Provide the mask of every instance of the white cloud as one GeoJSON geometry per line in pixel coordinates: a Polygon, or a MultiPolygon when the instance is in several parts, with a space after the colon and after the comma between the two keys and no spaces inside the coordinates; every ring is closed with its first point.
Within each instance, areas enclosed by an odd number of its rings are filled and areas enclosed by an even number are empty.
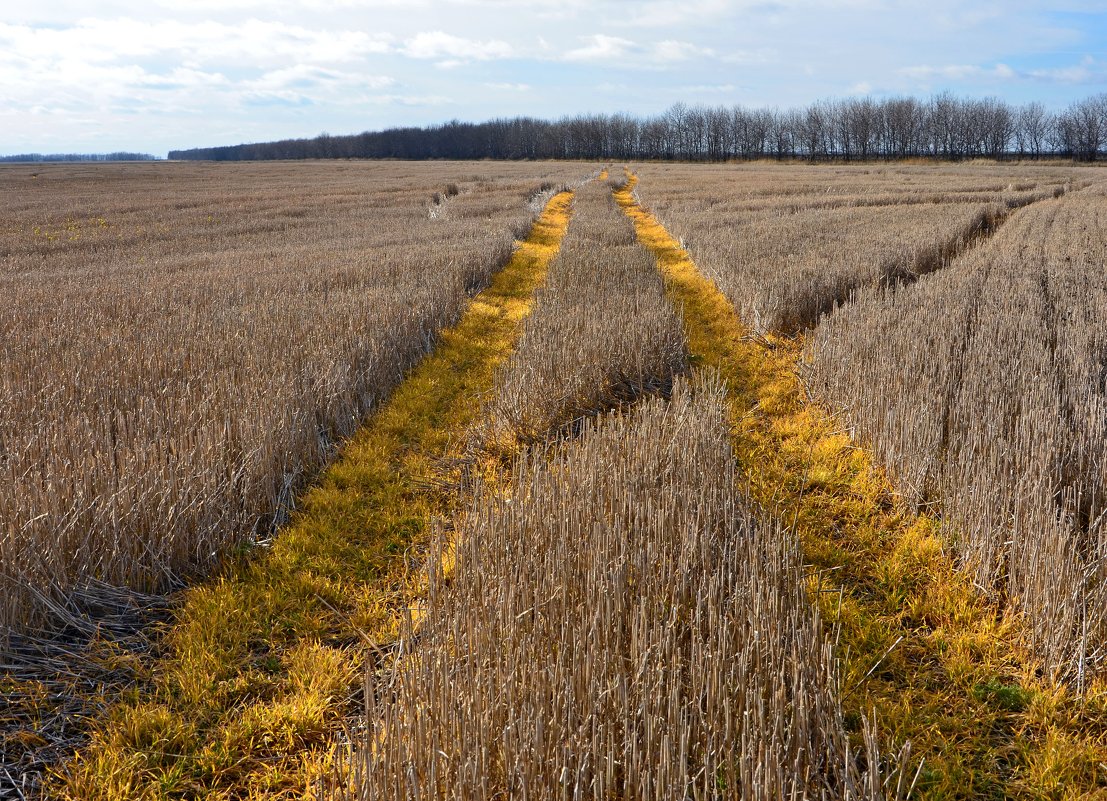
{"type": "Polygon", "coordinates": [[[108,63],[137,58],[165,57],[253,64],[286,63],[290,60],[331,63],[356,59],[372,53],[383,53],[389,50],[389,37],[357,31],[312,29],[301,26],[250,19],[234,25],[211,22],[185,23],[173,21],[149,22],[125,18],[121,19],[83,19],[68,27],[48,28],[0,24],[0,61],[28,60],[32,62],[61,59],[79,60],[88,63],[108,63]]]}
{"type": "Polygon", "coordinates": [[[1082,65],[1068,67],[1032,70],[1027,74],[1036,79],[1064,83],[1084,83],[1103,77],[1102,72],[1098,75],[1087,67],[1082,65]]]}
{"type": "Polygon", "coordinates": [[[1038,98],[1057,108],[1107,85],[1107,61],[1080,56],[1107,52],[1107,12],[1101,0],[990,0],[976,5],[959,0],[929,0],[925,7],[897,0],[393,0],[99,0],[39,0],[6,4],[0,21],[0,152],[35,150],[52,142],[67,150],[97,146],[141,150],[313,134],[324,127],[336,134],[386,126],[441,122],[448,110],[472,120],[514,114],[556,117],[564,114],[621,110],[642,114],[657,112],[676,101],[792,105],[844,93],[952,91],[961,94],[997,93],[1016,101],[1038,98]]]}
{"type": "Polygon", "coordinates": [[[778,52],[772,48],[757,48],[755,49],[731,49],[719,56],[719,60],[725,63],[743,65],[758,65],[772,63],[778,59],[778,52]]]}
{"type": "Polygon", "coordinates": [[[267,101],[278,101],[299,105],[312,105],[318,100],[347,105],[362,101],[366,91],[383,89],[395,85],[395,80],[387,76],[371,75],[341,71],[310,65],[297,65],[287,68],[269,71],[257,78],[242,82],[238,87],[245,102],[256,104],[267,101]]]}
{"type": "Polygon", "coordinates": [[[653,49],[653,56],[661,61],[672,62],[684,61],[696,58],[715,56],[715,51],[711,48],[697,45],[690,42],[671,40],[665,40],[656,44],[653,49]]]}
{"type": "Polygon", "coordinates": [[[230,82],[226,76],[218,72],[209,72],[187,67],[180,67],[163,74],[146,74],[141,81],[146,85],[167,88],[203,87],[216,87],[228,85],[230,82]]]}
{"type": "Polygon", "coordinates": [[[516,55],[515,50],[509,43],[499,40],[483,40],[468,39],[439,31],[420,33],[405,41],[399,49],[401,53],[412,58],[423,59],[448,59],[444,64],[457,63],[473,60],[484,61],[488,60],[510,58],[516,55]]]}
{"type": "Polygon", "coordinates": [[[601,62],[621,58],[633,52],[636,48],[635,42],[619,37],[602,34],[594,34],[589,36],[581,37],[586,45],[570,50],[564,54],[563,58],[568,61],[585,62],[601,62]]]}
{"type": "Polygon", "coordinates": [[[136,115],[162,115],[229,114],[240,108],[266,103],[300,105],[319,103],[343,107],[366,91],[389,87],[395,79],[364,68],[365,57],[388,50],[387,37],[355,31],[327,31],[286,24],[247,20],[237,27],[213,22],[194,23],[83,19],[67,27],[43,28],[0,24],[0,104],[15,108],[69,109],[75,114],[85,110],[108,110],[125,116],[131,126],[136,115]]]}
{"type": "Polygon", "coordinates": [[[456,102],[451,98],[439,95],[417,95],[386,94],[369,96],[363,99],[367,102],[382,105],[425,106],[435,106],[446,105],[456,102]]]}
{"type": "Polygon", "coordinates": [[[1085,56],[1079,63],[1071,66],[1044,69],[1034,69],[1027,72],[1028,76],[1036,80],[1048,82],[1071,84],[1102,82],[1107,81],[1107,66],[1098,62],[1092,56],[1085,56]]]}
{"type": "Polygon", "coordinates": [[[735,84],[727,83],[725,84],[698,84],[681,86],[677,87],[677,91],[691,95],[718,94],[730,94],[736,91],[738,87],[735,84]]]}
{"type": "Polygon", "coordinates": [[[653,43],[643,44],[621,37],[604,34],[593,34],[579,39],[585,44],[562,53],[561,59],[570,62],[623,67],[632,66],[651,69],[666,69],[682,63],[717,57],[713,48],[687,41],[668,39],[653,43]]]}
{"type": "Polygon", "coordinates": [[[629,16],[628,24],[643,27],[669,28],[722,15],[734,10],[735,3],[728,0],[685,0],[679,3],[670,2],[666,0],[654,1],[635,4],[629,16]]]}
{"type": "Polygon", "coordinates": [[[897,71],[902,76],[925,85],[944,82],[973,83],[1029,81],[1073,85],[1101,83],[1107,83],[1107,64],[1102,63],[1090,56],[1086,56],[1077,63],[1067,66],[1018,70],[1004,63],[997,63],[991,66],[964,64],[937,66],[924,65],[903,68],[897,71]]]}
{"type": "Polygon", "coordinates": [[[925,65],[906,67],[899,70],[900,74],[908,78],[920,81],[931,81],[938,79],[953,81],[1009,80],[1017,77],[1017,73],[1007,65],[1000,62],[989,68],[968,64],[933,66],[925,65]]]}

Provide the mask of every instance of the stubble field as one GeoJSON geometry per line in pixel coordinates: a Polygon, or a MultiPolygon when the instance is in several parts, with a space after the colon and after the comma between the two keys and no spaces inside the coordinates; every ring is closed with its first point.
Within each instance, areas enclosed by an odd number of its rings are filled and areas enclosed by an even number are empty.
{"type": "Polygon", "coordinates": [[[341,163],[46,166],[0,169],[0,625],[3,631],[0,793],[80,799],[226,798],[1082,798],[1107,793],[1107,276],[1107,183],[1097,169],[1060,164],[744,165],[345,162],[341,163]]]}

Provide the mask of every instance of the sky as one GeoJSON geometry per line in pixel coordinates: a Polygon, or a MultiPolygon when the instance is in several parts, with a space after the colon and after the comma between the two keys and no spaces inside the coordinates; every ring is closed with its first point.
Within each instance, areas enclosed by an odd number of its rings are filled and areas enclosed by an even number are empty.
{"type": "Polygon", "coordinates": [[[1080,98],[1107,91],[1107,0],[972,2],[968,0],[682,0],[206,0],[97,0],[7,1],[0,17],[0,153],[145,151],[163,156],[170,149],[358,132],[394,126],[524,115],[551,118],[587,112],[659,113],[673,103],[785,107],[860,94],[926,96],[945,89],[966,97],[996,96],[1018,103],[1036,99],[1057,110],[1080,98]]]}

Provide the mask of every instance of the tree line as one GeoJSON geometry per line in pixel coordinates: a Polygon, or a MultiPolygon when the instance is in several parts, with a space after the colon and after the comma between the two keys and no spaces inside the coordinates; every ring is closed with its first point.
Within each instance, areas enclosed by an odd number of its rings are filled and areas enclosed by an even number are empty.
{"type": "Polygon", "coordinates": [[[151,154],[124,152],[115,152],[103,154],[48,154],[34,153],[0,156],[0,162],[7,163],[28,162],[32,163],[51,162],[91,162],[114,161],[149,161],[160,160],[157,156],[151,154]]]}
{"type": "Polygon", "coordinates": [[[651,159],[705,161],[766,158],[825,160],[895,159],[917,157],[956,160],[970,158],[1038,158],[1057,155],[1091,162],[1107,152],[1107,93],[1077,101],[1061,112],[1053,112],[1037,101],[1017,106],[996,98],[970,99],[943,93],[924,99],[905,97],[822,100],[805,107],[786,109],[676,104],[657,116],[637,117],[621,113],[578,115],[550,121],[528,117],[503,118],[477,123],[455,121],[424,127],[403,127],[338,136],[324,133],[312,138],[169,151],[169,159],[232,161],[237,160],[326,158],[416,159],[651,159]]]}

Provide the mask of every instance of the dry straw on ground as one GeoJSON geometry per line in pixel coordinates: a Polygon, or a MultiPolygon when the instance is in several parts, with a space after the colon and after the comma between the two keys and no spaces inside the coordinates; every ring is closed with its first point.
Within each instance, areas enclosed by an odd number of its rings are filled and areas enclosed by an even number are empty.
{"type": "MultiPolygon", "coordinates": [[[[966,607],[913,586],[916,555],[943,556],[928,527],[885,562],[834,538],[874,536],[856,508],[908,517],[867,474],[850,485],[847,437],[803,430],[823,409],[804,404],[792,370],[803,339],[753,336],[734,319],[694,362],[732,355],[729,413],[718,386],[684,386],[688,344],[656,270],[602,184],[577,192],[575,218],[515,353],[504,361],[539,276],[469,310],[498,320],[494,342],[475,324],[442,363],[417,372],[391,396],[407,408],[382,417],[305,505],[311,511],[256,557],[187,594],[158,659],[124,653],[132,610],[111,611],[125,630],[110,658],[153,667],[146,691],[115,707],[71,775],[71,796],[211,792],[239,795],[297,792],[320,771],[358,671],[357,632],[382,647],[368,681],[367,735],[350,763],[353,798],[591,797],[824,799],[900,797],[913,774],[900,758],[881,764],[871,727],[842,721],[841,705],[866,712],[864,686],[912,677],[910,691],[884,697],[892,731],[986,751],[940,765],[989,765],[962,786],[1041,787],[1052,773],[1097,782],[1095,745],[1076,759],[1042,693],[1017,695],[1030,711],[986,717],[985,733],[963,731],[970,703],[946,710],[941,693],[1005,693],[1009,670],[951,673],[996,645],[995,628],[942,628],[966,607]],[[817,614],[795,533],[750,506],[735,472],[743,469],[764,504],[799,492],[795,527],[830,528],[834,554],[816,553],[869,595],[836,594],[839,630],[856,654],[833,654],[817,614]],[[399,659],[388,648],[409,594],[422,528],[451,505],[470,424],[486,402],[482,444],[497,444],[507,474],[479,485],[467,509],[436,529],[428,597],[404,627],[399,659]],[[833,452],[806,461],[787,448],[833,452]],[[1078,766],[1057,772],[1054,754],[1078,766]]],[[[0,372],[0,626],[22,620],[90,578],[154,587],[167,576],[204,568],[232,543],[265,537],[300,483],[398,382],[506,253],[551,187],[584,174],[574,165],[367,165],[339,164],[0,169],[11,213],[0,226],[0,290],[19,300],[0,309],[0,338],[11,351],[0,372]]],[[[1104,194],[1085,174],[1054,167],[651,167],[641,190],[732,300],[761,329],[802,330],[848,298],[809,335],[810,387],[856,425],[914,503],[940,505],[960,556],[985,591],[1018,609],[1047,668],[1081,686],[1107,655],[1107,558],[1102,469],[1107,462],[1104,194]]],[[[710,285],[688,320],[734,310],[710,285]]]]}
{"type": "Polygon", "coordinates": [[[291,164],[287,165],[152,165],[9,167],[0,172],[4,210],[0,239],[0,343],[0,630],[26,622],[44,609],[37,596],[56,597],[88,579],[152,589],[171,576],[208,566],[228,547],[247,538],[264,538],[292,503],[295,491],[430,346],[439,327],[454,321],[469,294],[486,283],[535,214],[534,193],[582,174],[580,166],[500,165],[474,173],[472,165],[291,164]]]}
{"type": "Polygon", "coordinates": [[[650,167],[657,179],[641,191],[686,240],[692,253],[755,328],[789,332],[817,326],[809,341],[813,392],[845,416],[893,474],[905,498],[941,510],[947,536],[981,588],[1023,613],[1030,642],[1046,671],[1083,685],[1107,657],[1107,536],[1103,532],[1104,399],[1103,282],[1104,243],[1098,232],[1104,201],[1097,171],[1068,166],[965,166],[790,170],[650,167]]]}
{"type": "Polygon", "coordinates": [[[539,441],[566,424],[650,392],[668,393],[674,376],[685,368],[685,342],[681,321],[665,297],[663,284],[650,255],[637,243],[633,226],[613,201],[608,184],[597,182],[582,188],[574,197],[574,216],[545,285],[536,295],[536,304],[517,349],[498,375],[488,429],[488,438],[503,443],[539,441]]]}
{"type": "Polygon", "coordinates": [[[392,668],[368,678],[368,731],[353,764],[353,788],[339,797],[368,799],[621,798],[871,799],[898,795],[907,776],[883,782],[873,739],[862,754],[853,752],[841,721],[831,650],[808,600],[793,533],[753,518],[738,491],[722,393],[716,386],[692,391],[679,381],[671,402],[655,398],[634,410],[584,422],[580,437],[558,448],[537,448],[518,457],[507,487],[478,489],[470,510],[458,521],[456,535],[444,533],[429,563],[432,579],[423,621],[392,668]]]}
{"type": "Polygon", "coordinates": [[[479,484],[469,510],[443,528],[428,560],[429,592],[405,633],[405,647],[389,666],[367,675],[367,729],[337,798],[522,798],[880,798],[900,796],[909,782],[904,760],[884,766],[871,730],[858,753],[842,721],[832,652],[809,597],[794,532],[754,516],[739,486],[722,389],[712,384],[693,391],[674,375],[684,368],[687,345],[655,265],[603,185],[577,192],[575,216],[516,352],[500,372],[491,406],[492,429],[503,441],[530,443],[495,484],[479,484]],[[649,389],[674,390],[671,398],[629,404],[649,389]],[[574,438],[551,440],[569,424],[574,438]]]}
{"type": "Polygon", "coordinates": [[[793,333],[807,328],[860,287],[905,282],[939,268],[976,236],[991,229],[1009,210],[1054,195],[1067,187],[1073,172],[1059,168],[930,167],[764,168],[648,166],[642,169],[642,197],[674,235],[679,236],[694,259],[714,279],[754,330],[793,333]]]}
{"type": "MultiPolygon", "coordinates": [[[[466,308],[457,324],[439,332],[435,349],[418,363],[342,448],[340,457],[298,501],[297,513],[269,544],[223,562],[217,578],[198,582],[170,599],[171,624],[135,635],[134,625],[157,611],[141,598],[138,614],[118,613],[84,592],[70,594],[84,605],[72,619],[88,626],[77,638],[58,630],[30,651],[15,646],[30,640],[25,634],[12,638],[0,679],[0,692],[9,702],[0,713],[0,764],[29,798],[38,796],[36,775],[51,767],[44,796],[78,800],[182,797],[301,798],[328,763],[333,742],[353,704],[364,653],[351,645],[372,636],[386,648],[401,622],[400,609],[419,584],[411,581],[409,555],[424,545],[429,520],[449,508],[460,469],[458,450],[493,383],[493,369],[509,351],[567,226],[571,192],[553,197],[505,266],[466,308]],[[57,760],[79,746],[74,758],[43,765],[45,759],[57,760]]],[[[0,771],[0,796],[13,789],[0,771]]],[[[109,602],[121,593],[105,586],[109,602]]]]}
{"type": "Polygon", "coordinates": [[[826,320],[809,342],[813,389],[841,411],[889,468],[906,498],[915,503],[938,503],[956,550],[984,590],[1008,599],[1023,616],[1035,650],[1048,672],[1071,679],[1079,688],[1092,673],[1101,673],[1107,654],[1107,485],[1103,471],[1107,461],[1107,333],[1107,285],[1102,272],[1107,256],[1107,196],[1100,185],[1017,211],[992,239],[965,254],[945,270],[897,292],[868,290],[826,320]]]}

